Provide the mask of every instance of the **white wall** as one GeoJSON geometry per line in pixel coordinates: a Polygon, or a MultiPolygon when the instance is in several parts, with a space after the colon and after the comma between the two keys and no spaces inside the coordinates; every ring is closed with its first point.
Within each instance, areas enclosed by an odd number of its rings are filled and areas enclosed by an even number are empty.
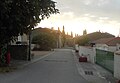
{"type": "Polygon", "coordinates": [[[108,51],[109,48],[108,45],[104,44],[96,44],[96,48],[99,49],[108,51]]]}
{"type": "MultiPolygon", "coordinates": [[[[87,60],[93,63],[95,63],[96,59],[95,61],[96,55],[96,48],[95,47],[91,48],[93,47],[89,47],[79,46],[79,55],[81,56],[82,55],[87,57],[89,59],[87,60]]],[[[114,57],[114,77],[120,80],[120,51],[116,51],[118,52],[115,52],[114,57]]]]}
{"type": "Polygon", "coordinates": [[[120,44],[116,44],[116,46],[109,46],[109,50],[113,52],[120,51],[120,44]]]}
{"type": "Polygon", "coordinates": [[[109,49],[108,50],[112,52],[113,52],[117,51],[117,47],[115,46],[109,46],[109,49]]]}
{"type": "Polygon", "coordinates": [[[94,63],[95,63],[96,51],[94,47],[89,47],[79,46],[79,55],[82,56],[82,55],[87,57],[88,61],[94,63]]]}
{"type": "Polygon", "coordinates": [[[105,44],[96,44],[96,48],[99,49],[108,51],[113,52],[117,51],[117,48],[119,48],[119,44],[118,46],[109,46],[105,44]]]}
{"type": "Polygon", "coordinates": [[[24,44],[29,44],[29,42],[28,38],[26,34],[21,35],[23,36],[20,35],[17,37],[17,41],[12,42],[11,41],[11,45],[16,45],[16,42],[18,41],[26,43],[24,44]]]}
{"type": "Polygon", "coordinates": [[[35,46],[35,44],[31,44],[31,50],[33,50],[35,46]]]}
{"type": "Polygon", "coordinates": [[[22,41],[22,39],[20,35],[18,37],[18,41],[22,41]]]}
{"type": "Polygon", "coordinates": [[[26,34],[23,34],[21,37],[21,41],[26,42],[28,41],[28,38],[26,34]]]}
{"type": "Polygon", "coordinates": [[[75,50],[79,50],[79,48],[78,44],[75,44],[75,50]]]}
{"type": "Polygon", "coordinates": [[[120,51],[119,51],[115,53],[114,58],[114,77],[118,78],[120,81],[120,51]]]}
{"type": "Polygon", "coordinates": [[[116,46],[117,51],[120,50],[120,44],[117,44],[117,48],[116,46]]]}

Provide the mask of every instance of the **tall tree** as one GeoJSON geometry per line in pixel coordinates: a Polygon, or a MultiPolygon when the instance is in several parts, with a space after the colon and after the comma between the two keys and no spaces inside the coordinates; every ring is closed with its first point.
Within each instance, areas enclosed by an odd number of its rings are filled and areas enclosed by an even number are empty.
{"type": "Polygon", "coordinates": [[[71,30],[71,36],[73,39],[73,32],[71,30]]]}
{"type": "Polygon", "coordinates": [[[58,29],[58,34],[62,33],[61,32],[59,26],[58,29]]]}
{"type": "Polygon", "coordinates": [[[27,32],[36,25],[42,20],[46,17],[48,18],[52,14],[60,13],[59,12],[59,10],[55,8],[55,4],[57,3],[51,0],[1,0],[0,3],[0,47],[1,47],[7,43],[8,43],[12,40],[13,40],[20,34],[26,33],[27,32]]]}
{"type": "Polygon", "coordinates": [[[68,33],[67,31],[67,35],[70,35],[68,33]]]}
{"type": "Polygon", "coordinates": [[[63,47],[65,46],[66,40],[66,38],[65,29],[63,25],[62,35],[62,39],[63,47]]]}
{"type": "Polygon", "coordinates": [[[83,35],[86,35],[87,34],[87,30],[86,29],[83,31],[83,35]]]}

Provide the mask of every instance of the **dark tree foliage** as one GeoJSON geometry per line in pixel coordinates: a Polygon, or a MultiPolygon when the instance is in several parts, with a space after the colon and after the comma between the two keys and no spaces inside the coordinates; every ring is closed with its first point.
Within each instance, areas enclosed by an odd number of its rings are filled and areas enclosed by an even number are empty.
{"type": "Polygon", "coordinates": [[[66,46],[71,47],[74,45],[74,39],[71,31],[71,35],[68,35],[67,33],[66,38],[66,46]]]}
{"type": "Polygon", "coordinates": [[[87,34],[87,30],[86,29],[83,31],[83,35],[86,35],[87,34]]]}
{"type": "Polygon", "coordinates": [[[8,43],[12,40],[13,40],[20,34],[26,33],[34,27],[38,23],[46,17],[48,18],[51,14],[55,14],[60,12],[59,11],[57,8],[56,10],[55,3],[57,3],[51,0],[0,0],[0,47],[8,43]]]}
{"type": "Polygon", "coordinates": [[[87,35],[83,36],[79,37],[78,41],[79,39],[78,43],[79,45],[84,46],[87,44],[88,44],[89,40],[87,35]]]}
{"type": "Polygon", "coordinates": [[[73,39],[73,32],[71,30],[71,36],[73,39]]]}
{"type": "Polygon", "coordinates": [[[66,38],[65,29],[63,25],[62,37],[62,39],[63,47],[64,47],[66,42],[66,38]]]}
{"type": "Polygon", "coordinates": [[[39,47],[35,47],[34,50],[50,50],[56,46],[56,41],[53,35],[54,34],[44,33],[39,33],[39,35],[34,36],[32,40],[32,43],[38,45],[39,45],[39,47]]]}
{"type": "Polygon", "coordinates": [[[33,40],[32,38],[32,43],[35,44],[39,45],[40,47],[36,49],[35,47],[35,50],[50,50],[51,48],[55,48],[57,44],[57,31],[52,29],[46,28],[37,28],[32,31],[33,40]]]}

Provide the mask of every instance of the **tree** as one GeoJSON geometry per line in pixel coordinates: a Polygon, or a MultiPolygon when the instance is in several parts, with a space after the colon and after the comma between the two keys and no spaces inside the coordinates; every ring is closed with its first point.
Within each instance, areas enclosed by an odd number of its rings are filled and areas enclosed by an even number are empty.
{"type": "Polygon", "coordinates": [[[73,39],[73,32],[71,30],[71,36],[73,39]]]}
{"type": "Polygon", "coordinates": [[[66,37],[66,46],[71,47],[73,46],[74,42],[73,36],[67,34],[66,37]]]}
{"type": "Polygon", "coordinates": [[[56,37],[55,39],[54,34],[50,33],[52,34],[46,33],[39,33],[39,34],[33,37],[32,42],[34,44],[36,44],[40,46],[36,48],[33,49],[36,50],[50,50],[56,46],[56,37]]]}
{"type": "Polygon", "coordinates": [[[88,45],[89,39],[87,35],[83,36],[85,35],[81,36],[80,36],[78,40],[78,44],[82,46],[85,46],[87,43],[88,45]]]}
{"type": "Polygon", "coordinates": [[[60,13],[59,12],[59,10],[55,8],[55,4],[57,3],[51,0],[1,0],[0,3],[0,19],[1,17],[0,22],[0,47],[1,47],[15,39],[19,34],[21,34],[29,32],[31,29],[32,28],[38,24],[36,23],[38,23],[46,17],[48,18],[52,14],[60,13]]]}
{"type": "Polygon", "coordinates": [[[62,39],[63,47],[64,47],[66,42],[66,38],[65,29],[63,25],[62,37],[62,39]]]}
{"type": "Polygon", "coordinates": [[[83,31],[83,35],[86,35],[87,34],[87,30],[86,29],[83,31]]]}
{"type": "Polygon", "coordinates": [[[53,48],[57,47],[58,35],[56,34],[58,34],[56,30],[51,29],[47,28],[35,28],[32,32],[32,43],[34,44],[36,44],[41,47],[36,48],[39,50],[51,50],[49,49],[53,48]]]}

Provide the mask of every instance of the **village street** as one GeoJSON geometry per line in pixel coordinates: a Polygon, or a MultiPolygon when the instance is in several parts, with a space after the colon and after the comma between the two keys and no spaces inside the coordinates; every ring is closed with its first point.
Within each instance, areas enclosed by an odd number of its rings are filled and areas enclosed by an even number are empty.
{"type": "Polygon", "coordinates": [[[52,54],[32,64],[27,65],[29,66],[23,67],[23,68],[13,72],[5,74],[0,74],[0,83],[88,83],[78,72],[74,58],[74,57],[71,50],[69,49],[60,49],[58,50],[54,50],[56,51],[52,54]]]}

